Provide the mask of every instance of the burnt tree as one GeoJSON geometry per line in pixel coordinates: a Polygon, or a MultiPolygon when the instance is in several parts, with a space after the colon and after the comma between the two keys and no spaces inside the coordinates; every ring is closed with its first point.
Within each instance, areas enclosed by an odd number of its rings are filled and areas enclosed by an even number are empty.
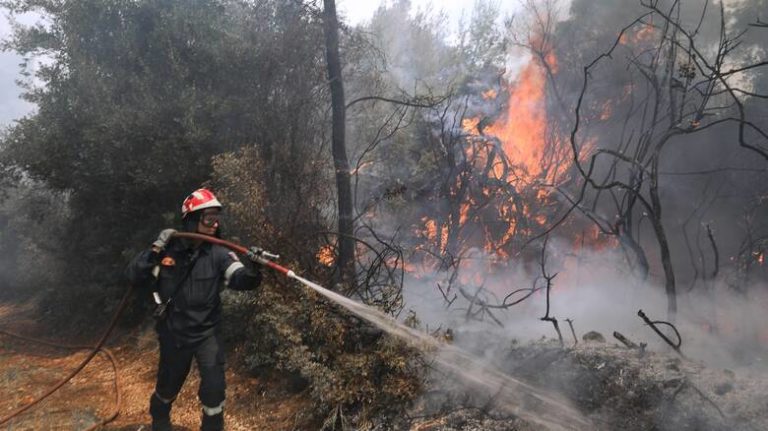
{"type": "Polygon", "coordinates": [[[691,139],[691,135],[702,135],[716,127],[731,127],[725,129],[734,136],[733,141],[760,158],[768,160],[768,134],[761,126],[750,120],[745,107],[745,100],[754,95],[740,86],[743,82],[733,77],[768,64],[766,60],[739,62],[738,48],[744,33],[728,28],[726,11],[721,7],[715,19],[719,22],[719,36],[711,43],[700,37],[704,21],[708,18],[706,6],[692,28],[683,24],[679,3],[674,3],[669,10],[661,10],[657,2],[643,0],[642,5],[648,12],[624,28],[615,39],[611,47],[583,68],[583,84],[575,109],[575,120],[570,136],[574,165],[584,181],[574,201],[575,207],[583,209],[607,208],[598,202],[604,195],[615,203],[615,217],[610,222],[593,219],[605,233],[615,232],[617,225],[630,232],[633,228],[633,214],[649,221],[658,250],[668,302],[668,318],[674,322],[677,311],[677,288],[668,228],[662,215],[665,205],[660,192],[660,167],[671,147],[691,139]],[[595,75],[599,64],[617,57],[620,51],[626,53],[628,76],[626,96],[610,105],[615,112],[606,118],[624,118],[618,146],[608,143],[599,143],[585,159],[582,154],[587,139],[581,127],[596,122],[588,116],[588,106],[595,103],[595,75]]]}
{"type": "Polygon", "coordinates": [[[338,210],[338,258],[337,263],[341,283],[348,289],[353,288],[355,281],[355,248],[353,222],[353,204],[349,162],[347,156],[345,137],[345,105],[341,63],[339,51],[338,21],[335,0],[324,0],[324,11],[323,15],[327,65],[332,107],[332,152],[334,164],[337,190],[338,210]]]}

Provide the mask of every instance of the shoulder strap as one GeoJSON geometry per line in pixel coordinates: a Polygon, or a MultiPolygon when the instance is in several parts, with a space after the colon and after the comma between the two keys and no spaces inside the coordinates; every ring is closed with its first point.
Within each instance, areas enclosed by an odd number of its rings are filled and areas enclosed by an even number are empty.
{"type": "Polygon", "coordinates": [[[169,297],[165,302],[166,306],[170,304],[180,290],[182,286],[187,279],[191,273],[196,263],[199,256],[199,249],[194,252],[194,253],[191,261],[183,276],[178,282],[174,288],[172,293],[169,297]]]}

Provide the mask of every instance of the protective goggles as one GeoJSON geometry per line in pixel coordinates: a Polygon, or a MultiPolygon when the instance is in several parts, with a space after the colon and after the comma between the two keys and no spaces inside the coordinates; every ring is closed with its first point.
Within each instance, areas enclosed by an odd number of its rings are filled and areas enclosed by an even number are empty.
{"type": "Polygon", "coordinates": [[[216,213],[209,213],[207,214],[202,214],[200,221],[203,226],[208,227],[213,227],[217,226],[220,222],[221,218],[220,214],[216,213]]]}

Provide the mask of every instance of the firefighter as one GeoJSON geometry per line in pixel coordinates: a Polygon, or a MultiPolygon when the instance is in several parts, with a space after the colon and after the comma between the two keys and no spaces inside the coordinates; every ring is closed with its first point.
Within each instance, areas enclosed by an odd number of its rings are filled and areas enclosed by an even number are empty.
{"type": "MultiPolygon", "coordinates": [[[[149,249],[139,252],[127,269],[128,280],[136,286],[151,288],[158,304],[155,315],[160,348],[156,387],[150,398],[149,408],[153,431],[171,431],[170,413],[172,405],[190,370],[192,359],[196,360],[201,379],[198,394],[202,407],[201,431],[216,431],[224,429],[225,372],[221,330],[221,305],[220,291],[224,286],[237,290],[254,290],[260,285],[261,275],[257,267],[249,261],[245,266],[236,254],[219,245],[173,237],[175,229],[164,229],[149,249]]],[[[219,236],[221,204],[211,191],[203,188],[195,191],[184,200],[181,211],[184,231],[213,236],[219,236]]]]}

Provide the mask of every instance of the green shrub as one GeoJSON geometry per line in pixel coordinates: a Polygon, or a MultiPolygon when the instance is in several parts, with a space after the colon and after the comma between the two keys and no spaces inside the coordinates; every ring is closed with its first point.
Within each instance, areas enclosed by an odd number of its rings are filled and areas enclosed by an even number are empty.
{"type": "Polygon", "coordinates": [[[246,362],[255,372],[268,374],[273,370],[288,374],[298,374],[307,381],[309,394],[315,402],[316,415],[326,414],[337,406],[343,406],[347,413],[357,413],[361,421],[375,415],[396,413],[420,392],[422,384],[423,365],[417,352],[401,341],[381,333],[358,319],[347,315],[335,305],[327,302],[320,296],[299,286],[281,286],[266,284],[258,296],[233,295],[237,310],[232,317],[245,329],[246,362]]]}
{"type": "MultiPolygon", "coordinates": [[[[287,375],[299,375],[308,383],[307,391],[314,401],[318,418],[340,407],[359,422],[376,415],[394,413],[421,391],[423,366],[417,353],[405,344],[386,335],[310,290],[281,278],[274,278],[265,270],[265,280],[259,295],[241,294],[226,295],[228,306],[232,308],[228,318],[244,331],[247,365],[256,372],[278,371],[287,375]]],[[[296,213],[291,226],[280,226],[283,221],[272,223],[270,200],[263,176],[263,164],[254,148],[217,157],[214,162],[214,177],[211,183],[225,206],[228,228],[240,241],[255,244],[263,244],[283,253],[282,263],[313,279],[327,281],[329,269],[321,265],[307,265],[307,256],[314,261],[316,252],[322,246],[321,237],[307,234],[313,228],[316,232],[328,229],[319,224],[318,212],[322,194],[313,194],[300,204],[308,206],[296,213]]],[[[320,177],[319,173],[303,172],[310,177],[320,177]]],[[[329,185],[309,184],[319,190],[329,185]]],[[[275,200],[272,205],[292,204],[275,200]]],[[[316,164],[314,169],[321,169],[322,165],[316,164]]]]}

